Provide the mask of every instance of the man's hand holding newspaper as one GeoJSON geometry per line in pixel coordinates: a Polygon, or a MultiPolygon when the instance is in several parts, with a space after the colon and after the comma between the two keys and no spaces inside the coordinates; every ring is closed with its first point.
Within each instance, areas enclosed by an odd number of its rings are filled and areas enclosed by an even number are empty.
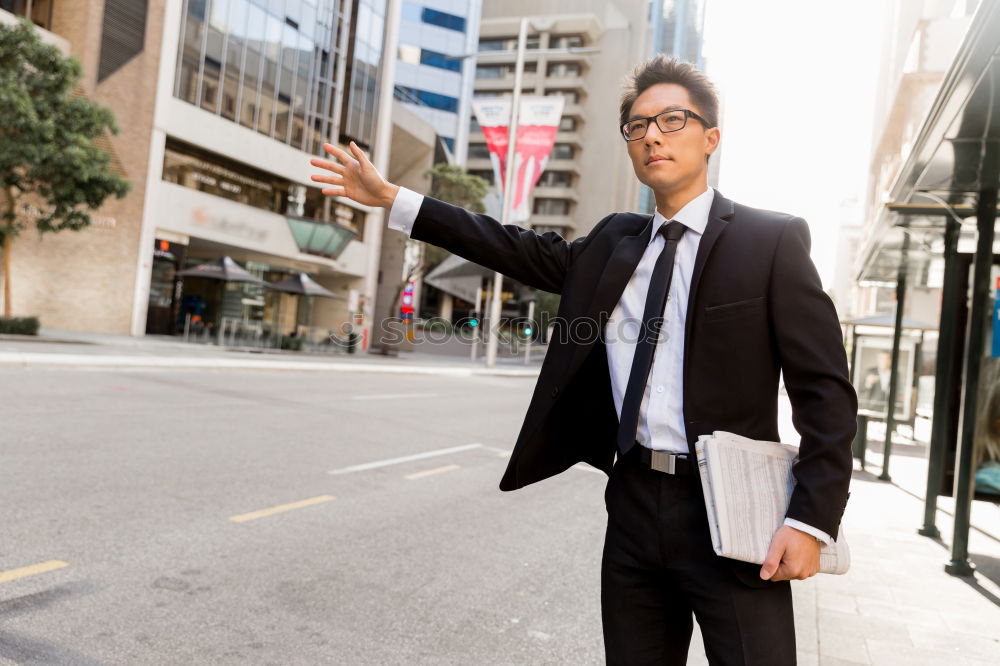
{"type": "Polygon", "coordinates": [[[714,550],[718,555],[761,565],[760,578],[776,581],[807,578],[819,572],[841,574],[846,572],[850,564],[850,553],[840,525],[834,544],[825,545],[811,535],[783,523],[795,482],[791,469],[797,457],[798,448],[784,443],[755,440],[724,431],[716,431],[711,435],[700,435],[695,447],[714,550]]]}
{"type": "Polygon", "coordinates": [[[768,552],[760,572],[760,578],[774,581],[787,580],[803,580],[816,574],[820,568],[820,549],[821,543],[816,537],[788,525],[782,525],[773,535],[768,552]]]}

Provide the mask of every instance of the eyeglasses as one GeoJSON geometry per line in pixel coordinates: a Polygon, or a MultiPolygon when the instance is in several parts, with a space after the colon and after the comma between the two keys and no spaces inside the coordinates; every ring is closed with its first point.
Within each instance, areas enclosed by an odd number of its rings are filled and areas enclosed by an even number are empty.
{"type": "Polygon", "coordinates": [[[708,127],[707,121],[696,113],[687,109],[671,109],[649,117],[633,119],[621,125],[620,129],[625,141],[633,141],[645,137],[650,121],[655,120],[660,131],[664,133],[675,132],[681,130],[685,127],[689,117],[696,119],[704,126],[708,127]]]}

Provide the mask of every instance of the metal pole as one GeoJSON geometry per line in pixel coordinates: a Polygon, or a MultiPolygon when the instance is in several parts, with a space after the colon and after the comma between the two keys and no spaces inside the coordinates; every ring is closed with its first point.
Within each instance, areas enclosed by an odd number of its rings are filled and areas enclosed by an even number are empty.
{"type": "Polygon", "coordinates": [[[481,311],[483,294],[482,283],[480,278],[480,285],[477,287],[474,313],[478,319],[477,326],[473,327],[473,338],[471,348],[471,354],[470,359],[474,362],[477,358],[480,329],[482,322],[482,315],[481,311]]]}
{"type": "Polygon", "coordinates": [[[896,291],[896,298],[889,387],[886,410],[882,471],[877,479],[887,481],[891,480],[889,473],[889,465],[892,443],[892,435],[895,428],[895,405],[897,394],[897,384],[899,355],[902,327],[903,312],[905,304],[909,235],[904,227],[904,235],[901,252],[901,261],[898,271],[896,291]]]}
{"type": "Polygon", "coordinates": [[[992,261],[998,191],[994,188],[980,191],[977,204],[977,218],[978,238],[973,270],[972,299],[967,336],[965,363],[965,378],[960,421],[961,430],[955,475],[955,503],[951,559],[944,570],[952,575],[971,576],[976,568],[968,559],[968,536],[970,525],[971,504],[974,492],[973,475],[975,471],[972,467],[977,399],[980,369],[985,344],[984,333],[988,314],[987,305],[990,301],[990,276],[992,261]]]}
{"type": "Polygon", "coordinates": [[[949,408],[954,387],[951,363],[957,341],[959,262],[957,258],[957,248],[960,226],[956,220],[949,218],[946,223],[943,255],[945,263],[942,290],[942,297],[935,369],[935,385],[931,437],[928,455],[928,471],[925,498],[924,525],[918,530],[919,534],[935,538],[940,537],[940,531],[936,525],[937,498],[942,484],[946,441],[951,430],[953,416],[949,408]]]}
{"type": "MultiPolygon", "coordinates": [[[[533,299],[529,301],[527,319],[528,317],[528,325],[531,329],[531,332],[534,333],[534,324],[533,320],[535,308],[535,300],[533,299]]],[[[528,334],[525,349],[525,362],[527,365],[530,361],[530,357],[531,341],[532,335],[528,334]]]]}
{"type": "MultiPolygon", "coordinates": [[[[516,141],[518,128],[520,99],[528,22],[528,18],[522,17],[520,23],[510,121],[508,125],[508,143],[505,170],[501,224],[508,224],[510,219],[512,204],[516,190],[514,161],[516,154],[516,141]]],[[[496,362],[498,338],[497,333],[501,309],[501,296],[503,277],[500,272],[494,272],[493,290],[488,327],[488,341],[486,363],[487,367],[493,367],[496,362]]]]}

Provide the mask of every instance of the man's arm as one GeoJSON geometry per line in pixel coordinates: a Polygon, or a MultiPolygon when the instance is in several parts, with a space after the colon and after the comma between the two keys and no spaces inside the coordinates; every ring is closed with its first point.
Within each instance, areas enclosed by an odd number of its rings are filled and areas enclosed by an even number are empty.
{"type": "Polygon", "coordinates": [[[614,215],[610,214],[603,219],[586,235],[569,242],[554,232],[539,233],[514,224],[502,224],[488,215],[475,213],[429,196],[423,196],[416,215],[410,224],[409,213],[416,200],[404,188],[400,188],[402,208],[407,211],[394,218],[390,210],[390,224],[397,224],[400,229],[408,227],[411,238],[433,244],[480,265],[497,271],[527,285],[553,293],[561,293],[565,277],[571,264],[583,251],[589,242],[614,215]]]}
{"type": "Polygon", "coordinates": [[[786,390],[791,403],[793,424],[801,437],[798,459],[792,470],[796,480],[786,517],[821,531],[834,541],[847,500],[852,468],[851,444],[856,432],[857,395],[849,379],[846,354],[841,339],[839,320],[833,302],[823,290],[821,280],[809,255],[810,243],[809,228],[803,219],[795,218],[784,227],[779,239],[772,268],[770,295],[772,319],[786,390]]]}
{"type": "Polygon", "coordinates": [[[554,293],[561,293],[564,280],[570,265],[599,231],[615,214],[610,214],[600,221],[589,234],[569,242],[554,232],[538,233],[513,224],[502,224],[487,215],[477,214],[428,196],[424,196],[390,183],[381,176],[361,150],[352,141],[350,147],[353,157],[332,144],[324,144],[324,148],[339,159],[341,164],[313,158],[310,164],[330,170],[334,175],[314,175],[311,179],[336,186],[322,190],[326,195],[345,196],[368,205],[382,206],[389,210],[388,226],[407,233],[414,239],[431,243],[478,264],[500,272],[524,284],[554,293]]]}

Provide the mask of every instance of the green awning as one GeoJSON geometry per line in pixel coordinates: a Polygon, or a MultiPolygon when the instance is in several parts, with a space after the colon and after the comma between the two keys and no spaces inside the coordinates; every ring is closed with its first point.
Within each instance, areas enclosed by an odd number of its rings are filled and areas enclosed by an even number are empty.
{"type": "Polygon", "coordinates": [[[306,218],[286,217],[289,227],[295,241],[302,252],[328,257],[336,259],[346,247],[357,235],[353,230],[341,225],[306,218]]]}

